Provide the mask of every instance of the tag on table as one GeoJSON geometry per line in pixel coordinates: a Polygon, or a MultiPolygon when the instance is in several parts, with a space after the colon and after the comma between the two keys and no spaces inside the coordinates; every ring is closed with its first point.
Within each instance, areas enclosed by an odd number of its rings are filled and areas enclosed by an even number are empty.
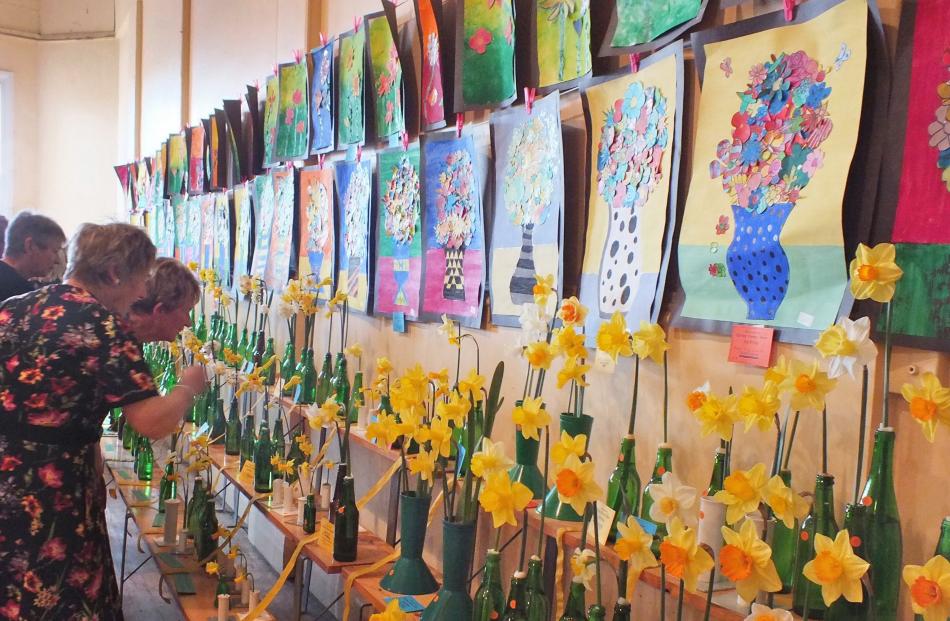
{"type": "MultiPolygon", "coordinates": [[[[601,546],[605,546],[612,526],[615,514],[614,510],[604,503],[597,503],[597,533],[599,536],[601,546]]],[[[588,540],[593,543],[595,541],[594,536],[594,527],[588,527],[588,540]]]]}
{"type": "Polygon", "coordinates": [[[334,545],[334,524],[330,523],[328,519],[324,518],[319,521],[318,527],[319,531],[318,544],[322,547],[328,550],[332,550],[334,545]]]}
{"type": "Polygon", "coordinates": [[[405,314],[402,312],[394,312],[392,316],[392,328],[394,332],[399,333],[406,333],[405,314]]]}
{"type": "Polygon", "coordinates": [[[387,604],[394,599],[397,599],[400,609],[405,613],[411,613],[422,612],[425,608],[416,598],[410,595],[405,595],[397,598],[391,597],[385,597],[383,601],[387,604]]]}
{"type": "Polygon", "coordinates": [[[196,438],[209,432],[209,426],[207,422],[205,422],[198,428],[192,433],[192,438],[196,438]]]}
{"type": "Polygon", "coordinates": [[[774,335],[774,329],[765,327],[735,324],[732,329],[731,340],[728,357],[728,361],[736,363],[764,368],[768,368],[770,364],[774,335]]]}
{"type": "Polygon", "coordinates": [[[634,516],[634,518],[641,527],[648,535],[653,536],[655,535],[658,527],[657,524],[641,518],[634,516]]]}
{"type": "Polygon", "coordinates": [[[237,478],[243,483],[248,484],[252,484],[254,480],[255,470],[255,465],[253,461],[247,460],[241,470],[237,478]]]}

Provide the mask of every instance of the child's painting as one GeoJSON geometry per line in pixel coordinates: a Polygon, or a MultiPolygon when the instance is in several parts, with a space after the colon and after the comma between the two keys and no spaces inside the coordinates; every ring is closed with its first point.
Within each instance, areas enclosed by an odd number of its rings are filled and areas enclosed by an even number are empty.
{"type": "Polygon", "coordinates": [[[165,193],[167,168],[167,142],[164,142],[159,150],[157,150],[152,160],[152,172],[151,176],[152,184],[152,189],[151,191],[153,200],[157,206],[163,199],[167,197],[165,193]]]}
{"type": "Polygon", "coordinates": [[[169,256],[166,249],[167,239],[167,235],[166,228],[167,224],[166,207],[163,200],[154,206],[154,211],[150,220],[150,228],[149,233],[152,240],[156,247],[156,251],[157,256],[162,257],[169,256]]]}
{"type": "Polygon", "coordinates": [[[481,322],[485,273],[485,236],[481,200],[481,174],[477,167],[480,160],[472,137],[468,134],[458,139],[454,132],[428,135],[423,143],[423,245],[424,266],[423,285],[423,311],[427,319],[436,319],[444,313],[467,326],[479,327],[481,322]]]}
{"type": "Polygon", "coordinates": [[[248,163],[249,169],[247,173],[242,175],[242,179],[247,179],[254,175],[259,174],[263,171],[265,146],[263,123],[263,107],[259,99],[259,88],[254,85],[247,85],[242,110],[242,126],[244,130],[244,139],[245,157],[248,163]]]}
{"type": "Polygon", "coordinates": [[[209,129],[210,128],[208,143],[209,143],[208,154],[208,188],[213,191],[221,189],[223,181],[223,177],[220,167],[226,160],[226,155],[223,151],[222,146],[223,131],[219,131],[218,116],[219,111],[223,116],[223,111],[219,110],[215,110],[215,114],[210,119],[209,129]]]}
{"type": "Polygon", "coordinates": [[[591,13],[590,0],[575,0],[571,2],[563,2],[559,0],[533,0],[533,76],[535,85],[543,89],[570,84],[591,73],[592,68],[591,37],[591,13]]]}
{"type": "MultiPolygon", "coordinates": [[[[330,167],[307,167],[300,171],[297,215],[299,224],[299,272],[302,279],[312,274],[314,281],[320,282],[327,278],[335,279],[335,248],[334,169],[330,167]]],[[[333,287],[322,287],[317,294],[325,301],[336,292],[333,287]]]]}
{"type": "Polygon", "coordinates": [[[396,44],[387,18],[384,12],[366,16],[365,21],[368,38],[370,69],[376,135],[378,139],[383,140],[391,136],[401,134],[405,129],[404,99],[403,92],[403,72],[396,44]]]}
{"type": "Polygon", "coordinates": [[[680,128],[683,74],[682,44],[678,43],[647,59],[636,74],[626,71],[618,76],[608,76],[583,91],[591,139],[588,221],[579,297],[589,310],[585,325],[588,342],[592,341],[601,323],[619,311],[629,325],[637,326],[641,320],[656,321],[661,303],[666,266],[674,220],[679,162],[678,135],[680,128]]]}
{"type": "Polygon", "coordinates": [[[265,97],[263,108],[262,132],[263,138],[263,166],[267,168],[277,162],[278,115],[279,111],[279,79],[277,75],[269,75],[265,80],[265,97]]]}
{"type": "Polygon", "coordinates": [[[297,62],[289,63],[279,65],[279,93],[277,145],[276,159],[283,161],[305,159],[309,152],[309,136],[308,69],[306,57],[297,62]]]}
{"type": "Polygon", "coordinates": [[[270,173],[253,178],[253,202],[255,230],[254,239],[254,247],[250,275],[264,279],[270,254],[271,237],[275,211],[275,197],[273,179],[270,173]]]}
{"type": "Polygon", "coordinates": [[[173,134],[169,136],[167,144],[168,159],[167,180],[167,192],[170,197],[184,193],[186,189],[184,184],[187,167],[187,149],[184,135],[180,134],[173,134]]]}
{"type": "Polygon", "coordinates": [[[812,18],[801,8],[798,23],[786,26],[777,16],[763,16],[782,26],[729,39],[733,31],[727,25],[713,37],[693,35],[703,86],[696,126],[692,174],[679,240],[679,272],[686,299],[680,314],[685,318],[759,324],[785,328],[821,330],[834,323],[848,282],[842,228],[842,201],[858,135],[867,55],[867,3],[863,0],[842,0],[812,18]]]}
{"type": "Polygon", "coordinates": [[[231,207],[227,192],[219,192],[214,195],[214,231],[213,235],[214,247],[212,264],[222,280],[221,285],[226,288],[230,287],[232,283],[232,257],[234,232],[232,226],[231,207]]]}
{"type": "Polygon", "coordinates": [[[291,272],[296,267],[292,259],[296,256],[294,252],[294,215],[295,211],[294,178],[295,174],[293,167],[274,169],[272,173],[274,198],[274,213],[265,281],[268,287],[276,291],[282,289],[287,282],[291,272]]]}
{"type": "Polygon", "coordinates": [[[334,41],[329,41],[324,45],[311,51],[310,55],[313,68],[313,77],[311,87],[311,104],[310,108],[311,128],[311,135],[310,154],[324,153],[333,149],[334,145],[334,108],[333,93],[334,41]]]}
{"type": "Polygon", "coordinates": [[[161,204],[160,208],[164,221],[162,232],[164,236],[160,256],[171,257],[176,257],[176,215],[175,210],[172,205],[172,200],[168,199],[164,199],[161,204]]]}
{"type": "Polygon", "coordinates": [[[457,60],[456,65],[456,111],[492,108],[509,105],[516,98],[515,63],[515,21],[513,0],[460,0],[456,7],[457,60]]]}
{"type": "Polygon", "coordinates": [[[365,137],[365,117],[363,97],[364,65],[364,57],[366,41],[366,31],[362,25],[355,30],[339,36],[339,78],[336,83],[338,98],[336,125],[338,146],[345,146],[364,143],[365,137]]]}
{"type": "Polygon", "coordinates": [[[187,197],[184,207],[184,234],[181,261],[186,264],[194,263],[200,266],[202,234],[201,196],[187,197]]]}
{"type": "Polygon", "coordinates": [[[702,20],[708,0],[668,0],[661,2],[653,0],[615,0],[606,34],[600,52],[601,56],[644,52],[657,49],[680,37],[690,28],[696,25],[702,20]]]}
{"type": "Polygon", "coordinates": [[[408,320],[418,319],[420,306],[422,265],[420,161],[420,148],[415,144],[405,150],[401,148],[389,149],[378,154],[377,190],[378,202],[376,230],[376,256],[374,313],[390,315],[401,312],[408,320]]]}
{"type": "Polygon", "coordinates": [[[228,157],[227,176],[221,181],[232,185],[250,176],[244,141],[244,132],[241,100],[237,99],[229,100],[223,100],[225,122],[224,127],[228,151],[228,157]]]}
{"type": "Polygon", "coordinates": [[[417,24],[422,52],[421,69],[422,88],[421,93],[421,119],[424,130],[438,129],[445,125],[446,111],[443,80],[443,55],[439,27],[442,5],[441,0],[415,0],[417,24]]]}
{"type": "Polygon", "coordinates": [[[337,288],[348,292],[350,309],[365,312],[369,311],[371,284],[370,262],[371,258],[371,223],[372,167],[365,155],[360,162],[342,161],[336,163],[336,184],[338,200],[338,232],[339,246],[337,266],[337,288]]]}
{"type": "Polygon", "coordinates": [[[185,262],[185,250],[188,231],[188,215],[187,210],[188,206],[187,199],[183,194],[175,194],[170,198],[171,206],[170,210],[173,220],[172,229],[174,232],[174,251],[173,256],[180,261],[185,262]]]}
{"type": "Polygon", "coordinates": [[[214,220],[215,216],[215,199],[214,194],[204,194],[199,197],[200,213],[201,225],[199,258],[198,261],[201,268],[210,268],[214,267],[213,263],[215,224],[214,220]]]}
{"type": "MultiPolygon", "coordinates": [[[[556,288],[561,291],[561,264],[560,245],[564,190],[559,93],[555,92],[534,102],[530,113],[523,107],[513,108],[492,114],[491,122],[495,155],[495,206],[491,240],[490,269],[492,323],[517,327],[522,304],[533,302],[534,274],[555,276],[556,288]]],[[[556,300],[551,299],[552,313],[556,300]]]]}
{"type": "Polygon", "coordinates": [[[250,181],[234,186],[232,193],[234,210],[235,230],[233,282],[235,286],[239,283],[241,276],[248,275],[252,258],[254,233],[253,222],[253,212],[250,187],[250,181]]]}
{"type": "Polygon", "coordinates": [[[199,124],[186,130],[188,138],[188,193],[192,195],[202,194],[206,189],[205,162],[206,135],[203,124],[199,124]]]}

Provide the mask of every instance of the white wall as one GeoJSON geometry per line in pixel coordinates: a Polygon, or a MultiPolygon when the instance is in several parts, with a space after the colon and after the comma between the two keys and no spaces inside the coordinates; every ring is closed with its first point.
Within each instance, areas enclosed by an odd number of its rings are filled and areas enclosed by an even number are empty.
{"type": "Polygon", "coordinates": [[[27,39],[0,35],[0,70],[10,74],[3,87],[12,89],[11,107],[4,109],[4,134],[1,138],[10,149],[4,149],[4,154],[11,153],[11,157],[4,167],[9,179],[12,192],[0,192],[0,213],[8,215],[19,210],[36,207],[37,201],[35,191],[38,177],[37,168],[37,135],[38,125],[36,68],[37,64],[37,42],[27,39]]]}
{"type": "Polygon", "coordinates": [[[184,122],[181,117],[182,17],[182,0],[145,0],[143,4],[142,61],[142,104],[140,136],[142,154],[153,154],[170,133],[180,130],[184,122]]]}

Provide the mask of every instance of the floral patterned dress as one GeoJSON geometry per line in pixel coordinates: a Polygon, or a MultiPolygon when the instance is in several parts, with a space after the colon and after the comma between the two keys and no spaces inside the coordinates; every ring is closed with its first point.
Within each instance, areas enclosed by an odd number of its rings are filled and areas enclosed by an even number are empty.
{"type": "Polygon", "coordinates": [[[101,425],[109,409],[137,402],[158,394],[139,346],[128,334],[115,316],[85,290],[68,285],[53,285],[0,304],[0,619],[97,620],[122,619],[110,548],[96,464],[101,425]]]}

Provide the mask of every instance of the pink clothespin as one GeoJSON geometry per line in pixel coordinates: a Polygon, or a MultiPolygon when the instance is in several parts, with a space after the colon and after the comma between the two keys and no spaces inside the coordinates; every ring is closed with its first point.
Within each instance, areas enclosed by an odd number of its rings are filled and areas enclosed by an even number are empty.
{"type": "Polygon", "coordinates": [[[640,53],[634,53],[629,55],[629,60],[631,73],[636,73],[639,71],[640,63],[640,53]]]}
{"type": "Polygon", "coordinates": [[[325,33],[321,32],[319,34],[319,38],[321,47],[326,45],[327,43],[327,38],[325,33]]]}
{"type": "Polygon", "coordinates": [[[536,98],[536,88],[532,87],[524,87],[525,102],[526,110],[529,115],[532,114],[533,106],[534,102],[536,98]]]}
{"type": "Polygon", "coordinates": [[[276,62],[273,66],[273,73],[275,76],[278,75],[279,71],[279,66],[276,62]]]}
{"type": "Polygon", "coordinates": [[[353,29],[354,33],[358,32],[361,26],[362,22],[362,16],[354,16],[353,19],[353,29]]]}
{"type": "Polygon", "coordinates": [[[786,21],[792,21],[794,18],[794,9],[796,4],[795,0],[783,0],[784,8],[784,16],[786,21]]]}
{"type": "Polygon", "coordinates": [[[461,138],[464,124],[464,113],[460,112],[456,114],[456,134],[457,138],[461,138]]]}
{"type": "Polygon", "coordinates": [[[260,81],[259,79],[255,79],[254,82],[254,86],[255,90],[260,90],[260,81]]]}
{"type": "Polygon", "coordinates": [[[295,63],[300,63],[303,55],[303,53],[301,49],[297,49],[293,50],[293,56],[295,63]]]}
{"type": "Polygon", "coordinates": [[[318,154],[317,158],[318,164],[318,165],[321,169],[324,168],[326,156],[326,154],[318,154]]]}
{"type": "Polygon", "coordinates": [[[357,145],[356,152],[356,161],[357,163],[361,162],[361,159],[363,150],[363,146],[361,145],[357,145]]]}
{"type": "Polygon", "coordinates": [[[403,151],[406,152],[408,151],[409,140],[409,136],[407,131],[403,131],[400,136],[403,151]]]}

